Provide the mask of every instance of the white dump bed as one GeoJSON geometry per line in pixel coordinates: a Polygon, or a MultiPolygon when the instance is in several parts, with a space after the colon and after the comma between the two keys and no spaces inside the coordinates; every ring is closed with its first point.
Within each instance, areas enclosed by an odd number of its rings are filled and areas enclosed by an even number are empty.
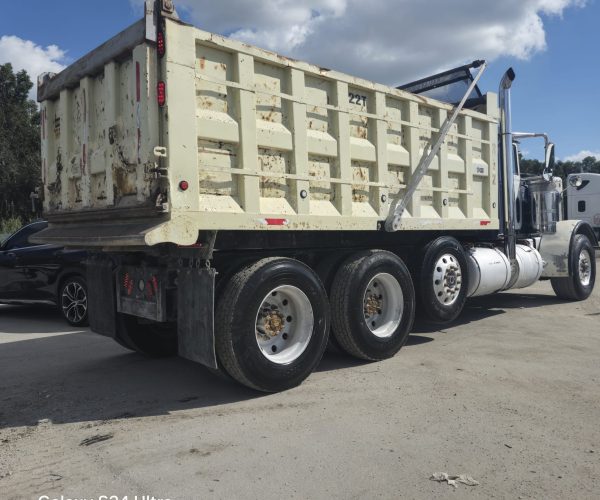
{"type": "MultiPolygon", "coordinates": [[[[109,245],[173,243],[193,244],[201,230],[375,230],[388,214],[390,202],[406,187],[429,141],[453,109],[450,105],[297,61],[167,19],[165,23],[165,56],[159,57],[154,43],[132,34],[108,42],[115,56],[86,75],[85,65],[66,70],[70,79],[59,75],[41,87],[43,162],[46,213],[52,224],[55,241],[109,245]],[[167,102],[160,108],[157,99],[157,82],[164,82],[167,102]],[[154,149],[164,146],[167,157],[155,156],[154,149]],[[114,50],[126,40],[122,51],[114,50]]],[[[498,111],[496,95],[489,94],[482,112],[463,110],[402,218],[401,229],[473,230],[498,228],[498,111]]]]}

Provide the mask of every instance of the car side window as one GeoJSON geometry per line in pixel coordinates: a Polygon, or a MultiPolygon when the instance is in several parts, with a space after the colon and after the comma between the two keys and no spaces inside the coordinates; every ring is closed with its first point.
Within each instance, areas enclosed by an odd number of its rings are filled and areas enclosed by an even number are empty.
{"type": "Polygon", "coordinates": [[[7,240],[4,250],[10,250],[29,247],[37,245],[30,242],[28,240],[30,236],[44,229],[48,226],[45,224],[33,224],[23,228],[17,232],[7,240]]]}

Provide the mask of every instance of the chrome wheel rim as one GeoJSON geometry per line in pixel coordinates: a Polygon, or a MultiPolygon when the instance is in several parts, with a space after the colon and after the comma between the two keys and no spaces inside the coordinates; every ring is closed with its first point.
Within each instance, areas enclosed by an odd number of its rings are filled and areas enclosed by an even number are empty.
{"type": "Polygon", "coordinates": [[[462,269],[456,257],[451,254],[444,254],[438,260],[435,265],[432,279],[434,294],[439,303],[445,306],[449,306],[455,303],[458,299],[462,285],[462,269]]]}
{"type": "Polygon", "coordinates": [[[404,307],[403,293],[400,285],[396,278],[390,274],[386,273],[379,273],[371,279],[367,287],[363,296],[363,313],[366,324],[370,331],[378,338],[389,338],[395,333],[402,319],[404,307]]]}
{"type": "Polygon", "coordinates": [[[282,365],[292,363],[302,355],[308,346],[313,333],[314,323],[313,308],[306,294],[297,287],[290,285],[283,285],[272,290],[265,296],[256,315],[255,328],[256,341],[260,351],[265,358],[274,363],[282,365]]]}
{"type": "Polygon", "coordinates": [[[83,287],[77,282],[69,282],[63,289],[61,297],[61,305],[64,316],[72,323],[79,323],[84,319],[87,312],[87,295],[83,287]]]}
{"type": "Polygon", "coordinates": [[[580,283],[584,286],[589,286],[591,282],[592,268],[592,264],[591,257],[588,251],[584,249],[581,252],[579,256],[579,266],[578,270],[580,283]]]}

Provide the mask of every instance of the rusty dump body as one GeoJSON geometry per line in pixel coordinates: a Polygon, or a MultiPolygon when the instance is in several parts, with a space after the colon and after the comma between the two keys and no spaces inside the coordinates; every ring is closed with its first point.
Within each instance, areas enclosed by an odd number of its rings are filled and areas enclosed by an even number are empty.
{"type": "MultiPolygon", "coordinates": [[[[158,28],[163,56],[142,20],[60,74],[40,81],[39,94],[42,119],[42,152],[45,212],[51,224],[44,240],[82,246],[150,246],[168,242],[183,245],[194,244],[202,230],[352,230],[378,231],[389,212],[391,202],[406,189],[427,144],[453,109],[448,104],[297,61],[195,28],[167,16],[158,28]],[[157,102],[164,90],[166,102],[157,102]]],[[[463,110],[403,214],[400,230],[498,230],[498,108],[496,94],[490,94],[478,111],[463,110]]]]}

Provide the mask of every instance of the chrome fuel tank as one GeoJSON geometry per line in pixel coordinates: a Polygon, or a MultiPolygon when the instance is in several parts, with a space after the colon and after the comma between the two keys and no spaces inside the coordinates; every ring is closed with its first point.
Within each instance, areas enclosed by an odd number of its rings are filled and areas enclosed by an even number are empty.
{"type": "Polygon", "coordinates": [[[503,290],[508,286],[511,276],[511,267],[508,258],[498,248],[490,248],[479,247],[468,250],[468,261],[469,287],[468,296],[473,297],[487,295],[503,290]]]}

